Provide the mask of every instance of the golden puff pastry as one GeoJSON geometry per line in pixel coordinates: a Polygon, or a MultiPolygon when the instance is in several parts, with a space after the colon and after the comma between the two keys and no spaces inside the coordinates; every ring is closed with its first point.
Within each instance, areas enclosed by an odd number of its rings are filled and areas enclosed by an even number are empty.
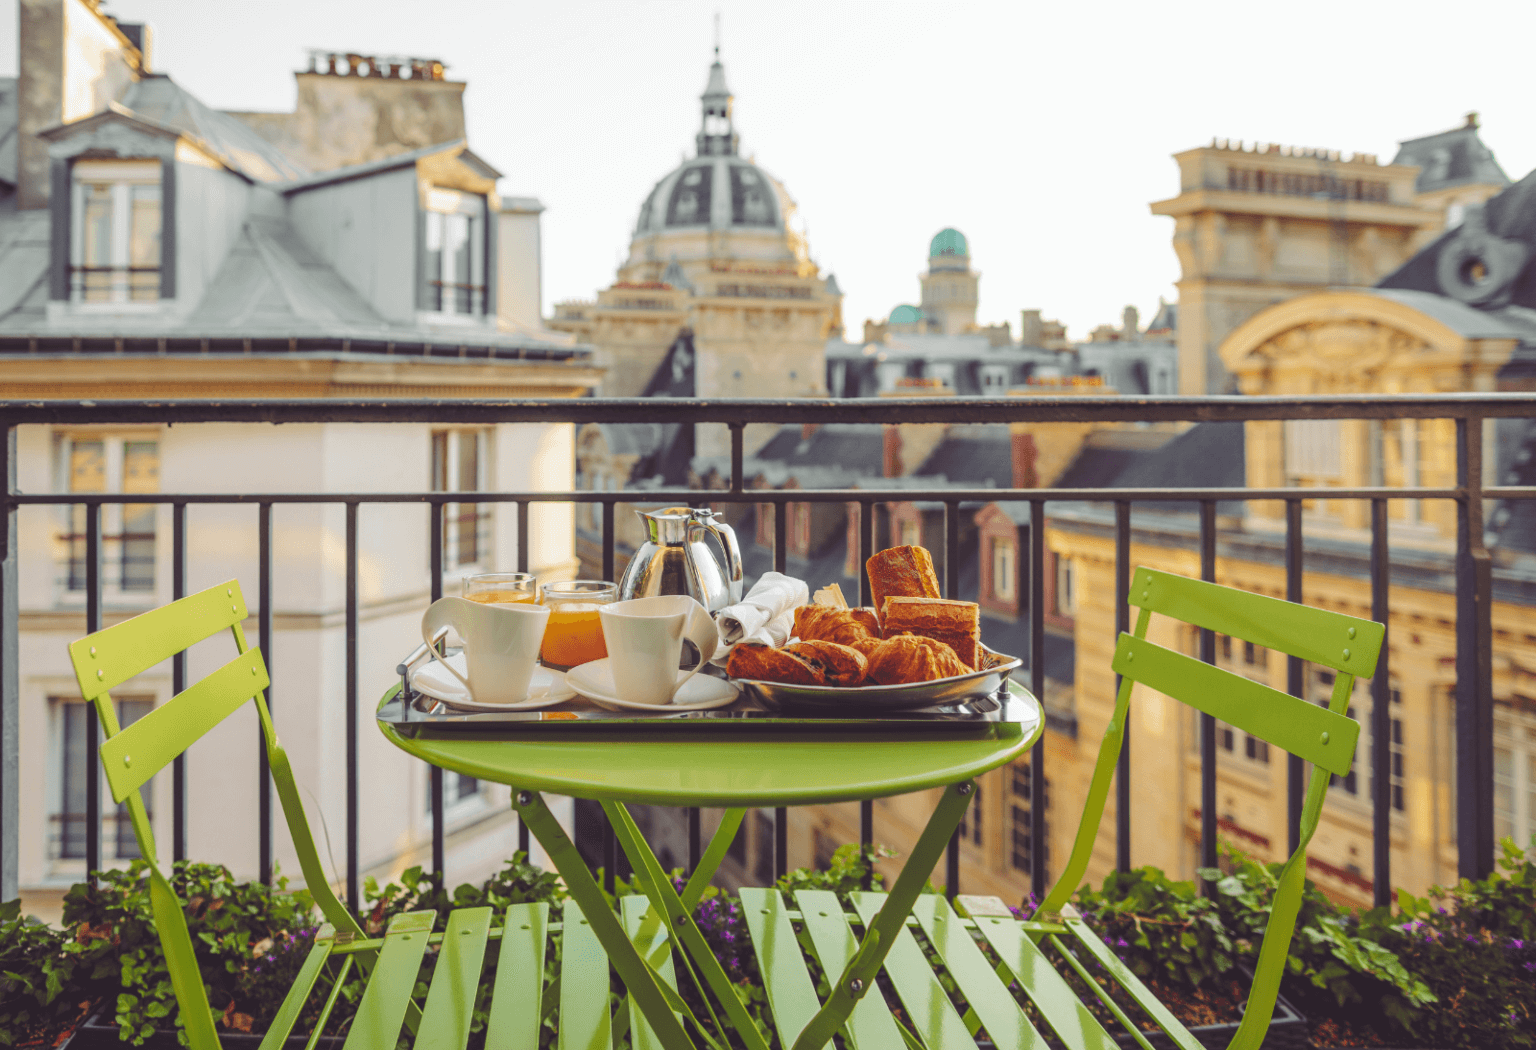
{"type": "Polygon", "coordinates": [[[874,608],[881,617],[886,599],[892,596],[940,598],[937,576],[930,553],[924,547],[908,545],[890,548],[877,553],[867,560],[866,565],[874,608]]]}
{"type": "Polygon", "coordinates": [[[904,632],[935,639],[950,646],[962,662],[972,669],[979,669],[981,657],[979,607],[976,603],[932,598],[890,597],[886,601],[882,617],[885,636],[890,637],[904,632]]]}
{"type": "Polygon", "coordinates": [[[817,664],[823,669],[826,684],[834,686],[859,686],[866,677],[868,661],[858,649],[828,641],[812,640],[792,643],[784,647],[785,651],[793,654],[810,663],[817,664]]]}
{"type": "Polygon", "coordinates": [[[808,660],[790,651],[761,644],[739,644],[732,649],[727,662],[727,673],[731,678],[757,680],[800,685],[827,685],[826,675],[821,663],[808,660]]]}
{"type": "Polygon", "coordinates": [[[966,674],[971,670],[962,664],[952,648],[938,640],[914,635],[901,635],[884,640],[869,657],[868,675],[876,684],[890,686],[929,681],[966,674]]]}

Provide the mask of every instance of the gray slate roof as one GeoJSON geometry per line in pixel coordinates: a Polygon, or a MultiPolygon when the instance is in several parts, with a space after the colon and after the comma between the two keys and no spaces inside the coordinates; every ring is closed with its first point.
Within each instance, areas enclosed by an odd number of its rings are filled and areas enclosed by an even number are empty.
{"type": "Polygon", "coordinates": [[[15,187],[17,180],[18,142],[18,81],[16,77],[0,78],[0,188],[15,187]]]}
{"type": "Polygon", "coordinates": [[[1496,161],[1492,152],[1479,138],[1477,126],[1469,121],[1466,125],[1452,130],[1401,142],[1392,164],[1417,165],[1421,169],[1415,184],[1415,192],[1423,193],[1461,184],[1489,183],[1506,186],[1510,180],[1496,161]]]}
{"type": "Polygon", "coordinates": [[[309,174],[305,169],[237,118],[208,107],[164,74],[151,74],[130,86],[119,101],[121,107],[147,120],[181,132],[205,144],[230,167],[256,182],[291,181],[309,174]]]}

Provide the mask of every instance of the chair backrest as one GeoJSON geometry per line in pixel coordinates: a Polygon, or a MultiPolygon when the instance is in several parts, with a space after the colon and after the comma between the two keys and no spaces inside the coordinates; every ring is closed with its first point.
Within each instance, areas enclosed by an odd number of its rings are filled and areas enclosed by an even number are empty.
{"type": "Polygon", "coordinates": [[[1128,602],[1140,611],[1133,633],[1119,635],[1112,667],[1122,678],[1115,709],[1102,742],[1083,816],[1067,866],[1039,908],[1043,915],[1057,914],[1077,888],[1086,870],[1123,742],[1132,686],[1138,682],[1311,762],[1314,768],[1302,812],[1299,844],[1281,872],[1246,1011],[1231,1048],[1257,1048],[1271,1019],[1305,882],[1305,853],[1318,823],[1330,776],[1347,774],[1355,754],[1360,724],[1346,715],[1355,678],[1373,676],[1386,629],[1381,624],[1139,566],[1133,574],[1128,602]],[[1333,669],[1336,673],[1330,703],[1326,709],[1145,639],[1153,612],[1333,669]]]}
{"type": "Polygon", "coordinates": [[[126,804],[141,855],[149,866],[152,910],[185,1027],[194,1050],[220,1050],[181,904],[160,865],[152,831],[139,789],[183,752],[247,701],[254,701],[266,743],[271,772],[300,861],[306,885],[328,921],[338,930],[363,936],[360,926],[336,897],[324,874],[287,756],[278,742],[262,692],[270,684],[260,650],[247,647],[242,624],[248,613],[238,582],[231,580],[74,641],[68,648],[84,700],[95,704],[105,738],[99,752],[114,801],[126,804]],[[237,655],[231,661],[125,728],[119,728],[109,690],[226,628],[232,632],[237,655]]]}

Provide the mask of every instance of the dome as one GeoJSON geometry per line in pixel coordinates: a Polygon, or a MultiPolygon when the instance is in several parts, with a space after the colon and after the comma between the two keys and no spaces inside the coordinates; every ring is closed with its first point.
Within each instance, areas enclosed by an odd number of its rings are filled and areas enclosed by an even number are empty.
{"type": "Polygon", "coordinates": [[[918,307],[908,304],[902,304],[894,308],[891,312],[888,319],[888,324],[912,324],[920,322],[924,318],[924,314],[918,307]]]}
{"type": "Polygon", "coordinates": [[[959,231],[953,228],[945,228],[935,235],[930,244],[930,258],[947,255],[952,256],[968,256],[968,247],[966,239],[959,231]]]}
{"type": "Polygon", "coordinates": [[[784,231],[784,207],[778,182],[753,163],[735,154],[692,157],[659,181],[642,204],[634,236],[693,228],[784,231]]]}

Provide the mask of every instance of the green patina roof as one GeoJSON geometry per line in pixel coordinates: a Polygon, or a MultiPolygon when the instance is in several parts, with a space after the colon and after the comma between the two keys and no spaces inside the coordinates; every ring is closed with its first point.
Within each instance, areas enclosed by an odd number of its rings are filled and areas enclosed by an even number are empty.
{"type": "Polygon", "coordinates": [[[923,319],[923,313],[918,307],[907,304],[903,304],[894,308],[888,318],[888,323],[897,324],[906,324],[915,323],[923,319]]]}
{"type": "Polygon", "coordinates": [[[963,234],[953,228],[945,228],[935,235],[930,244],[930,257],[945,255],[968,256],[967,242],[963,234]]]}

